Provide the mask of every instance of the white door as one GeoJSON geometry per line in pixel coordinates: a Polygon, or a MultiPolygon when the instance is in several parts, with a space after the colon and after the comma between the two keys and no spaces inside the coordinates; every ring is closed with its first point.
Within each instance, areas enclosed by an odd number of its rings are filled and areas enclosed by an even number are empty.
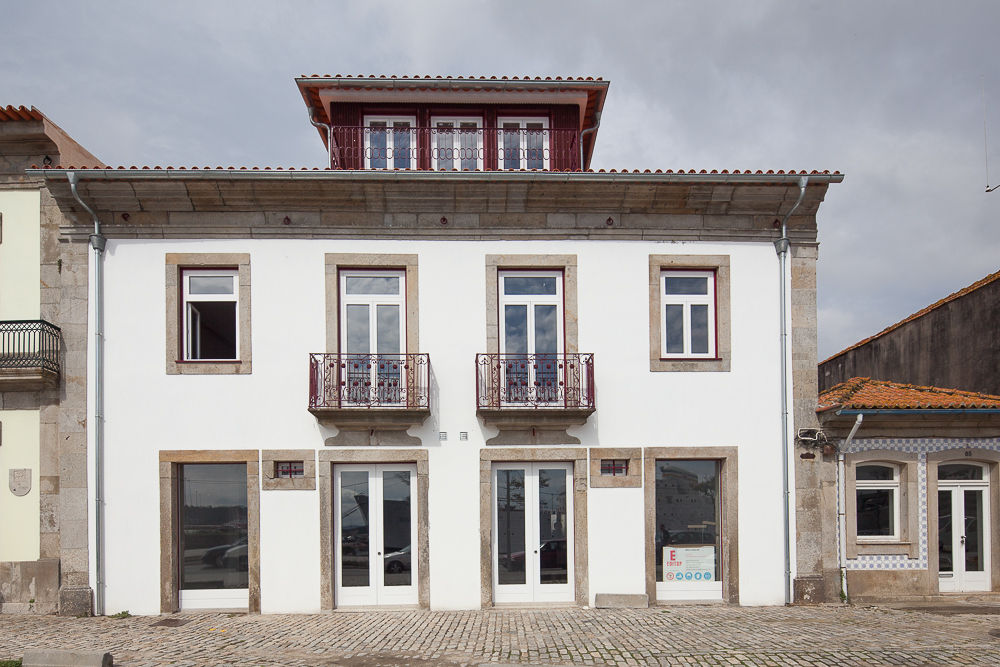
{"type": "Polygon", "coordinates": [[[503,402],[509,404],[546,404],[560,401],[562,384],[560,356],[563,351],[563,296],[562,273],[557,271],[512,271],[500,273],[499,278],[501,328],[500,343],[502,385],[504,389],[503,402]]]}
{"type": "Polygon", "coordinates": [[[375,464],[371,465],[340,465],[335,467],[335,553],[336,605],[341,606],[376,605],[417,605],[417,560],[415,488],[416,480],[416,466],[412,464],[375,464]]]}
{"type": "Polygon", "coordinates": [[[572,463],[537,463],[496,463],[493,469],[493,566],[494,603],[518,603],[574,601],[573,543],[572,463]]]}
{"type": "Polygon", "coordinates": [[[360,406],[381,405],[406,405],[406,383],[401,373],[405,365],[405,275],[403,271],[381,271],[343,271],[340,277],[340,297],[341,345],[343,352],[343,402],[360,406]]]}
{"type": "Polygon", "coordinates": [[[989,489],[988,472],[984,464],[956,462],[938,464],[938,524],[939,588],[940,592],[969,592],[990,590],[990,542],[989,489]]]}

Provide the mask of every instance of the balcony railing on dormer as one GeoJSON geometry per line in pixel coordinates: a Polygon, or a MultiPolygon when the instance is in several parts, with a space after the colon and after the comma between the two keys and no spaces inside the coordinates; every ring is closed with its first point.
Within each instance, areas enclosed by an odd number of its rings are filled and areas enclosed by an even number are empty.
{"type": "Polygon", "coordinates": [[[460,171],[489,170],[574,170],[579,168],[579,137],[575,129],[519,129],[334,126],[332,132],[334,143],[331,152],[331,169],[406,169],[460,171]]]}
{"type": "Polygon", "coordinates": [[[593,410],[595,406],[593,353],[574,353],[540,354],[476,354],[477,408],[481,410],[534,409],[567,410],[593,410]]]}
{"type": "Polygon", "coordinates": [[[316,410],[370,408],[392,410],[429,410],[429,356],[425,354],[352,354],[316,353],[310,355],[310,388],[309,409],[316,410]]]}

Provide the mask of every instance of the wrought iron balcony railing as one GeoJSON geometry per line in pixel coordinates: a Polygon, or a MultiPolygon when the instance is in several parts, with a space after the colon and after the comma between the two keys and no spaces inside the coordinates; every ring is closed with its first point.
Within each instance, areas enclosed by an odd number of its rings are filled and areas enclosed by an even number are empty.
{"type": "Polygon", "coordinates": [[[575,129],[487,129],[479,127],[411,127],[406,124],[392,127],[336,126],[332,128],[334,144],[331,154],[331,169],[409,169],[432,170],[573,170],[579,168],[579,138],[575,129]]]}
{"type": "Polygon", "coordinates": [[[381,409],[429,409],[429,385],[430,363],[428,354],[370,354],[364,355],[328,353],[315,353],[310,355],[310,409],[376,408],[381,409]]]}
{"type": "Polygon", "coordinates": [[[17,320],[15,321],[0,321],[0,369],[40,369],[57,374],[61,371],[59,357],[61,332],[60,328],[44,320],[17,320]]]}
{"type": "Polygon", "coordinates": [[[536,408],[590,410],[595,409],[593,353],[565,353],[561,354],[476,354],[477,409],[536,408]]]}

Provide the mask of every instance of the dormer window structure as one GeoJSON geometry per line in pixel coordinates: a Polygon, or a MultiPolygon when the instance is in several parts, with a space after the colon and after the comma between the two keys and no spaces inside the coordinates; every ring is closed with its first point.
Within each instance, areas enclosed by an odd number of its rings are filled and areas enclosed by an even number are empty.
{"type": "Polygon", "coordinates": [[[596,138],[598,122],[608,87],[607,81],[579,78],[469,78],[312,76],[296,80],[328,150],[331,170],[430,170],[444,172],[496,171],[576,171],[589,169],[596,138]]]}

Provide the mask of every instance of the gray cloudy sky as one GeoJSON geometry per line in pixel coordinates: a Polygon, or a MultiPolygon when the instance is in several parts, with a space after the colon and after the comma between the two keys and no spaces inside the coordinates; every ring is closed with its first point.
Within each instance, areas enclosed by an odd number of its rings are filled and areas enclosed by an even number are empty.
{"type": "Polygon", "coordinates": [[[299,74],[594,75],[612,81],[594,158],[594,168],[827,169],[846,172],[845,182],[831,187],[820,213],[819,314],[821,359],[1000,268],[1000,191],[985,195],[984,92],[987,107],[992,181],[1000,182],[1000,4],[994,0],[952,2],[796,1],[488,2],[180,1],[0,2],[0,104],[35,105],[96,155],[110,164],[323,166],[325,154],[292,79],[299,74]]]}

